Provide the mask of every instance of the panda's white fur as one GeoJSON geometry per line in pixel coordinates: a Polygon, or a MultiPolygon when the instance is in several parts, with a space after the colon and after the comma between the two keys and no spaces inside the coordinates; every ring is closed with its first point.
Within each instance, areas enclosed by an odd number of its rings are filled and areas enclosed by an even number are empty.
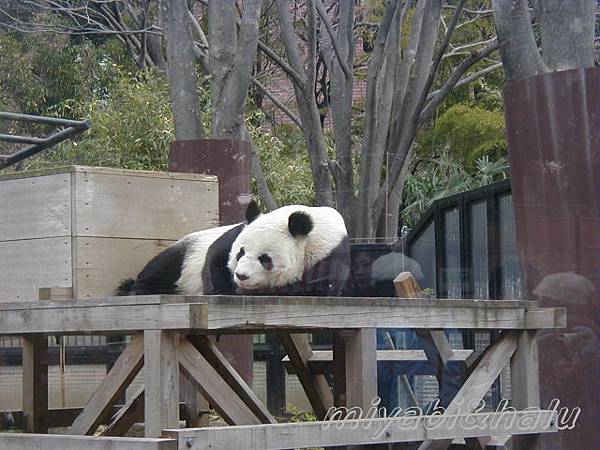
{"type": "Polygon", "coordinates": [[[241,289],[250,290],[280,287],[299,281],[306,271],[325,258],[343,241],[347,238],[347,232],[343,218],[335,209],[327,207],[309,207],[301,205],[289,205],[260,216],[242,230],[234,242],[229,255],[228,267],[234,276],[234,282],[241,289]],[[306,213],[312,223],[312,228],[307,235],[292,236],[289,229],[289,217],[296,212],[306,213]],[[274,264],[271,270],[266,270],[258,259],[263,254],[267,254],[274,264]],[[237,257],[243,247],[244,253],[238,261],[237,257]],[[238,274],[248,277],[244,280],[239,279],[238,274]]]}
{"type": "Polygon", "coordinates": [[[198,275],[202,273],[205,266],[207,253],[210,246],[227,231],[239,225],[239,224],[224,226],[192,233],[182,238],[189,245],[181,271],[181,275],[175,284],[181,292],[192,294],[204,294],[203,277],[198,275]]]}

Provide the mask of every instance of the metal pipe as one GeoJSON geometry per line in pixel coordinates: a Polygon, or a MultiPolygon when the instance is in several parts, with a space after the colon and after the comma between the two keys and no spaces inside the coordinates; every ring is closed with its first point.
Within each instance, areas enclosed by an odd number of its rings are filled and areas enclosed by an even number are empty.
{"type": "Polygon", "coordinates": [[[16,121],[24,121],[54,125],[72,127],[85,130],[91,128],[91,120],[84,120],[80,121],[67,119],[47,117],[23,114],[8,112],[0,112],[0,119],[16,121]]]}
{"type": "Polygon", "coordinates": [[[27,136],[22,136],[6,134],[0,134],[0,141],[15,143],[30,144],[42,144],[46,141],[44,138],[40,138],[27,136]]]}
{"type": "MultiPolygon", "coordinates": [[[[54,134],[45,139],[43,143],[31,145],[11,155],[6,155],[6,157],[0,160],[0,170],[19,162],[24,159],[32,156],[62,141],[80,133],[83,130],[72,127],[69,127],[54,134]]],[[[85,121],[90,125],[91,125],[91,121],[85,121]]]]}

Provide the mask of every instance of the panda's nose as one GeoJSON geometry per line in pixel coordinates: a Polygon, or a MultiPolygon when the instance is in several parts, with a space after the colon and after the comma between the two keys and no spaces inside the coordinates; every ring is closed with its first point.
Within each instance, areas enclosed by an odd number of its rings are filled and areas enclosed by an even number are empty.
{"type": "Polygon", "coordinates": [[[236,272],[236,276],[240,281],[244,281],[249,279],[249,277],[248,275],[242,274],[236,272]]]}

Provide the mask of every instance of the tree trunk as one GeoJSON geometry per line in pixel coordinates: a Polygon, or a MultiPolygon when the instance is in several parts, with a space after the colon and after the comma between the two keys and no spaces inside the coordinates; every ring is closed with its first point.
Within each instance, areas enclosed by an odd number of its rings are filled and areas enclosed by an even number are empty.
{"type": "Polygon", "coordinates": [[[559,70],[590,67],[594,67],[594,35],[596,0],[545,0],[539,3],[540,24],[544,62],[550,69],[559,70]]]}
{"type": "Polygon", "coordinates": [[[505,72],[510,81],[525,78],[544,73],[547,69],[542,60],[536,44],[531,22],[527,0],[492,0],[498,38],[501,46],[500,48],[505,72]]]}
{"type": "Polygon", "coordinates": [[[194,56],[187,2],[186,0],[161,0],[161,5],[164,20],[167,49],[167,64],[176,137],[177,140],[186,140],[201,139],[205,137],[199,116],[198,107],[197,82],[197,74],[194,60],[194,56]]]}
{"type": "Polygon", "coordinates": [[[243,137],[244,123],[244,107],[256,54],[259,21],[262,4],[262,0],[246,0],[238,34],[236,26],[236,13],[235,0],[209,0],[209,29],[210,54],[209,63],[211,78],[211,94],[213,114],[212,127],[212,137],[216,138],[239,139],[243,137]]]}
{"type": "MultiPolygon", "coordinates": [[[[334,35],[332,29],[329,25],[325,10],[322,8],[322,20],[333,35],[328,38],[327,54],[325,58],[331,74],[330,103],[335,141],[336,159],[332,164],[332,171],[335,183],[337,209],[345,219],[350,235],[354,235],[354,203],[355,198],[353,174],[353,150],[351,129],[352,123],[353,88],[354,82],[352,70],[355,42],[353,33],[354,19],[354,2],[341,2],[339,8],[339,18],[337,30],[337,34],[334,35]]],[[[318,7],[323,7],[320,0],[316,0],[318,7]]]]}

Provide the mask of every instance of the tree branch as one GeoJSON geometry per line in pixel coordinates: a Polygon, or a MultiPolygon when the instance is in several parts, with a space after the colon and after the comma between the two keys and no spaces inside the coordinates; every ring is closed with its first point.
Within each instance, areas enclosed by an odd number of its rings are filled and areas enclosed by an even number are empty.
{"type": "Polygon", "coordinates": [[[303,130],[301,121],[287,106],[277,99],[275,95],[268,90],[258,79],[252,78],[253,84],[259,88],[273,103],[276,106],[283,112],[302,130],[303,130]]]}
{"type": "Polygon", "coordinates": [[[349,79],[352,75],[345,59],[342,57],[337,39],[333,30],[330,22],[321,0],[310,0],[315,3],[316,9],[322,22],[323,23],[330,38],[334,52],[346,78],[349,79]]]}
{"type": "Polygon", "coordinates": [[[277,9],[280,23],[280,33],[285,49],[287,57],[293,73],[296,74],[291,78],[296,84],[304,89],[306,88],[307,81],[305,76],[300,74],[303,72],[303,65],[301,60],[297,42],[297,37],[293,27],[289,11],[289,3],[285,0],[276,0],[277,9]]]}
{"type": "MultiPolygon", "coordinates": [[[[457,82],[452,89],[455,89],[461,87],[498,69],[502,68],[503,64],[499,62],[473,73],[457,82]]],[[[429,101],[436,97],[440,93],[440,89],[435,91],[431,92],[428,96],[427,100],[429,101]]]]}
{"type": "Polygon", "coordinates": [[[492,44],[478,51],[472,52],[470,56],[461,62],[453,71],[448,79],[437,92],[428,105],[423,110],[420,115],[419,124],[420,125],[429,118],[443,100],[459,81],[468,68],[472,66],[499,48],[499,43],[497,41],[492,44]]]}

